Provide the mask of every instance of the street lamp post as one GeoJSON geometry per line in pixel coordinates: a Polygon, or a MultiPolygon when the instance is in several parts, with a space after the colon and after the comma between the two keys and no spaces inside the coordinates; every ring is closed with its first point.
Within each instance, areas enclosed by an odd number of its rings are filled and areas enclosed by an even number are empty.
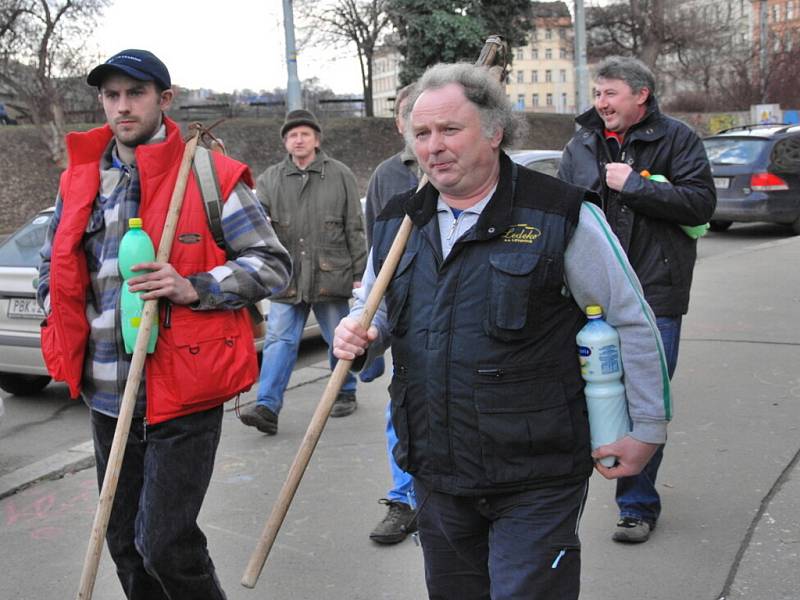
{"type": "Polygon", "coordinates": [[[589,107],[587,90],[588,84],[586,41],[586,30],[584,0],[575,0],[574,5],[574,20],[575,38],[574,49],[575,55],[574,59],[576,67],[576,91],[577,113],[580,114],[589,107]]]}
{"type": "Polygon", "coordinates": [[[287,89],[287,112],[302,108],[302,104],[300,84],[297,71],[297,53],[295,43],[292,0],[283,0],[284,24],[285,35],[286,55],[288,76],[287,89]]]}

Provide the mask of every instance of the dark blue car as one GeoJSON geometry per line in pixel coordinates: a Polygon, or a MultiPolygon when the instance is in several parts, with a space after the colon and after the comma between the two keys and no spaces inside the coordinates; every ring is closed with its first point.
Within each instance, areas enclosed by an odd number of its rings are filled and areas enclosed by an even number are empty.
{"type": "Polygon", "coordinates": [[[703,140],[711,164],[717,195],[717,205],[710,224],[713,231],[724,231],[734,222],[769,222],[791,226],[795,234],[800,234],[800,125],[774,125],[754,125],[731,128],[703,140]]]}

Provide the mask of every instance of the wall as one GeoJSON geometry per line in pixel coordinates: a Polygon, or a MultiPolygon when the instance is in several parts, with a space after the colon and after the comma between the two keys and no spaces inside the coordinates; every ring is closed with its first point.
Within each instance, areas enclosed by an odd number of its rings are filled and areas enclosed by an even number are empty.
{"type": "MultiPolygon", "coordinates": [[[[0,233],[7,233],[14,230],[41,209],[53,204],[57,193],[59,170],[48,160],[45,148],[33,126],[0,127],[0,233]]],[[[355,172],[361,193],[365,193],[370,174],[380,162],[400,149],[401,141],[394,128],[394,120],[387,118],[332,118],[321,122],[324,132],[323,149],[332,156],[346,163],[355,172]]],[[[212,131],[225,142],[230,155],[249,164],[256,176],[271,164],[282,160],[284,151],[279,135],[282,119],[276,118],[259,119],[233,119],[222,123],[212,131]]],[[[519,146],[524,148],[561,149],[574,131],[572,117],[568,115],[531,114],[526,116],[531,125],[529,137],[519,146]]]]}

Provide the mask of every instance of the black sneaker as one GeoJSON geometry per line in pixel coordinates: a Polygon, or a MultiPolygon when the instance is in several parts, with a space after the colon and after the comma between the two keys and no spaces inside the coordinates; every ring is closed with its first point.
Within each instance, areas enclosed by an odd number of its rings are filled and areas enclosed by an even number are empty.
{"type": "Polygon", "coordinates": [[[614,541],[625,543],[642,543],[648,540],[651,532],[654,527],[642,519],[634,517],[624,516],[617,521],[616,529],[612,537],[614,541]]]}
{"type": "Polygon", "coordinates": [[[357,404],[356,395],[353,393],[340,392],[337,396],[332,408],[330,415],[331,417],[335,418],[347,416],[353,413],[357,408],[357,404]]]}
{"type": "Polygon", "coordinates": [[[275,435],[278,430],[278,415],[264,405],[256,404],[240,414],[240,420],[245,425],[254,427],[259,431],[268,435],[275,435]]]}
{"type": "Polygon", "coordinates": [[[379,544],[395,544],[404,540],[408,534],[415,532],[417,530],[416,521],[416,514],[412,507],[407,504],[399,502],[394,502],[387,499],[381,499],[379,502],[388,506],[388,511],[385,517],[375,528],[370,534],[370,539],[379,544]]]}

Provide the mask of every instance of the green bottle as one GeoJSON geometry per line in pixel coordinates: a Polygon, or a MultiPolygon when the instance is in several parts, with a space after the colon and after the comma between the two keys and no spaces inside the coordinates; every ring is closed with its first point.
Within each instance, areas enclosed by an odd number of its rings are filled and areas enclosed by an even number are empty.
{"type": "MultiPolygon", "coordinates": [[[[141,292],[131,292],[128,287],[127,280],[143,271],[133,272],[130,267],[140,263],[155,261],[155,252],[153,244],[149,236],[142,228],[142,218],[130,218],[128,223],[129,229],[121,239],[118,254],[118,264],[123,281],[120,294],[120,314],[122,335],[126,352],[130,354],[134,351],[145,302],[141,297],[141,292]]],[[[147,353],[153,353],[158,335],[158,316],[156,313],[148,342],[147,353]]]]}
{"type": "MultiPolygon", "coordinates": [[[[705,223],[697,226],[692,226],[680,225],[681,228],[686,235],[693,239],[697,239],[705,235],[709,228],[709,223],[705,223]]],[[[660,174],[651,174],[645,170],[641,172],[642,176],[652,181],[656,182],[669,183],[666,177],[660,174]]]]}

